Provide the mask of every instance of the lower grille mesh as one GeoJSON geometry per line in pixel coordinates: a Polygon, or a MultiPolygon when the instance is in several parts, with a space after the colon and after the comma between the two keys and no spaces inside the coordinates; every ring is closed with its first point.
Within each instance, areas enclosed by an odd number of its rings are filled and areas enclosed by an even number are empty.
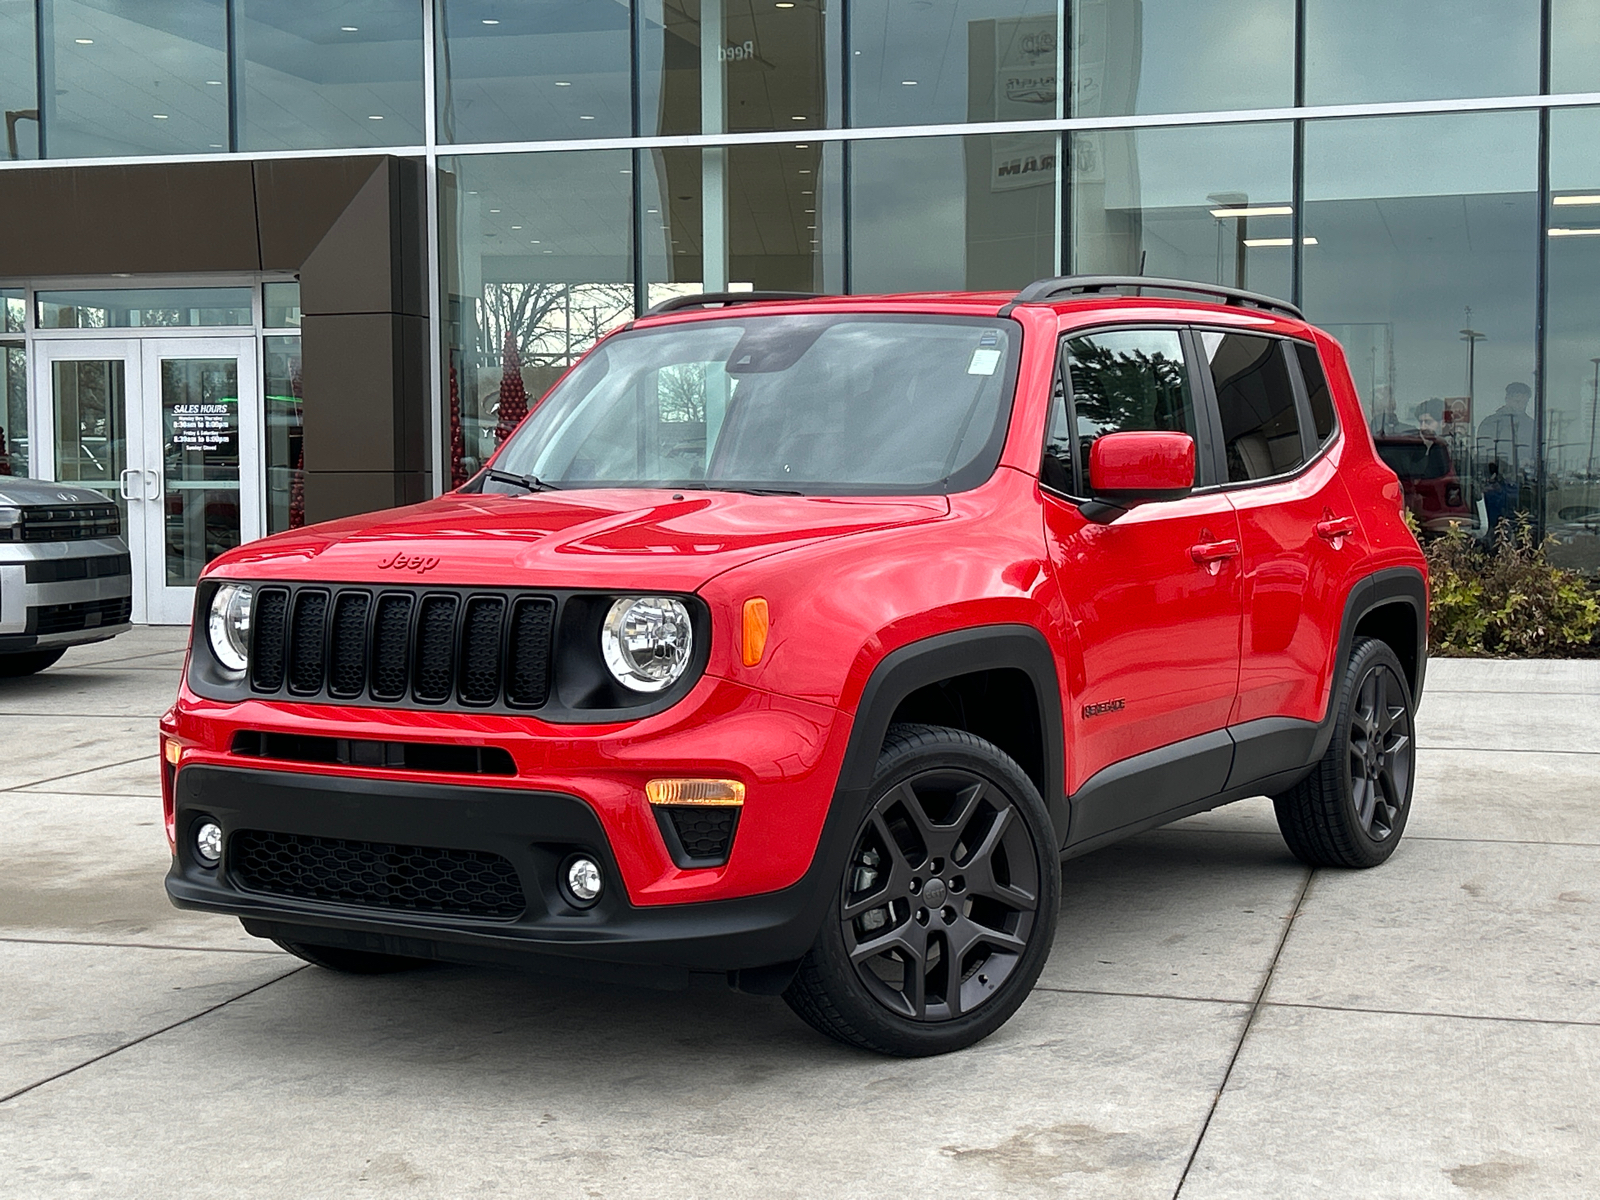
{"type": "Polygon", "coordinates": [[[523,913],[527,905],[516,871],[507,859],[488,852],[420,847],[246,830],[235,833],[229,847],[230,870],[237,885],[249,891],[377,908],[512,920],[523,913]]]}

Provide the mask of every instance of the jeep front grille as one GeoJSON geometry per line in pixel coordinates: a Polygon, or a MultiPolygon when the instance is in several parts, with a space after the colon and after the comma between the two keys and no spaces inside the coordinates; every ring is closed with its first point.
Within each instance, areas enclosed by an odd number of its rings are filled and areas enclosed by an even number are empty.
{"type": "Polygon", "coordinates": [[[549,699],[555,603],[553,596],[479,592],[463,589],[431,589],[403,592],[307,585],[300,587],[261,586],[255,594],[250,681],[254,693],[335,702],[342,700],[437,706],[540,708],[549,699]]]}

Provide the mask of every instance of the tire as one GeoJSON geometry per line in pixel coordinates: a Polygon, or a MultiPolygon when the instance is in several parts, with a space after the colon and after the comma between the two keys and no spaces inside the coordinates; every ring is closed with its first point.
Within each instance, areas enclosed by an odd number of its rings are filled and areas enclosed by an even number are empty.
{"type": "Polygon", "coordinates": [[[1273,801],[1283,839],[1298,859],[1315,867],[1371,868],[1385,862],[1396,848],[1408,819],[1415,776],[1414,703],[1403,667],[1390,647],[1379,640],[1357,638],[1335,696],[1338,707],[1332,739],[1323,757],[1306,779],[1273,801]]]}
{"type": "Polygon", "coordinates": [[[59,647],[19,653],[0,654],[0,678],[29,676],[43,670],[58,661],[65,653],[66,647],[59,647]]]}
{"type": "Polygon", "coordinates": [[[970,1046],[1001,1027],[1028,997],[1049,955],[1055,931],[1060,889],[1059,851],[1050,818],[1035,786],[1016,763],[991,743],[963,731],[928,725],[897,725],[890,728],[877,767],[866,811],[819,938],[800,965],[783,998],[800,1017],[822,1033],[855,1047],[906,1058],[942,1054],[970,1046]]]}
{"type": "Polygon", "coordinates": [[[322,946],[273,938],[274,942],[283,949],[310,964],[347,974],[372,975],[395,973],[426,965],[427,960],[391,955],[342,947],[322,946]]]}

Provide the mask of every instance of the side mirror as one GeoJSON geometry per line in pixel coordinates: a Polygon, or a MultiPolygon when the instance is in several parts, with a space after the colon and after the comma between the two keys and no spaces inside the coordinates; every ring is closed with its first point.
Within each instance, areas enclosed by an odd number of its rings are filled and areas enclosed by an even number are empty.
{"type": "Polygon", "coordinates": [[[1104,435],[1093,441],[1090,452],[1089,480],[1091,499],[1079,508],[1088,519],[1105,524],[1134,505],[1145,502],[1180,499],[1192,492],[1195,480],[1196,448],[1193,438],[1180,432],[1132,431],[1104,435]]]}

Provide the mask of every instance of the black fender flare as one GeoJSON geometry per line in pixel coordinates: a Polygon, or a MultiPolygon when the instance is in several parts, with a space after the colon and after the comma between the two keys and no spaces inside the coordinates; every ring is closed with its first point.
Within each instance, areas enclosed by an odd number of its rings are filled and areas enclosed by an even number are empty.
{"type": "Polygon", "coordinates": [[[1021,623],[972,627],[911,642],[886,655],[872,671],[857,706],[835,796],[835,807],[845,797],[856,795],[864,802],[893,713],[904,699],[919,688],[956,676],[997,669],[1018,669],[1030,679],[1043,728],[1044,776],[1043,797],[1059,837],[1064,833],[1069,812],[1064,793],[1064,742],[1062,696],[1050,644],[1041,629],[1021,623]]]}
{"type": "Polygon", "coordinates": [[[1346,598],[1335,655],[1327,705],[1313,746],[1312,763],[1320,759],[1330,743],[1337,718],[1338,670],[1350,659],[1356,628],[1365,616],[1379,607],[1399,601],[1411,607],[1416,627],[1417,660],[1412,688],[1414,703],[1420,702],[1425,678],[1428,652],[1428,590],[1421,568],[1412,566],[1384,569],[1362,578],[1352,588],[1346,598]]]}

